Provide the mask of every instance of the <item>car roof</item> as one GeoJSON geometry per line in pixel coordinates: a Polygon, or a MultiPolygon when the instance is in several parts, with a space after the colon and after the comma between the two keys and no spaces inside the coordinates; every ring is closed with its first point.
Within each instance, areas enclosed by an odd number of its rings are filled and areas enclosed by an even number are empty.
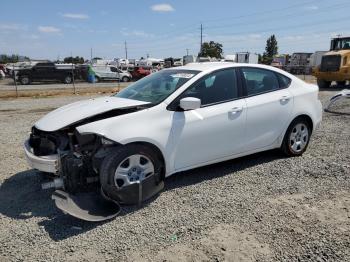
{"type": "Polygon", "coordinates": [[[203,62],[199,63],[190,63],[186,65],[181,67],[177,67],[176,69],[185,69],[189,70],[206,71],[210,71],[232,67],[255,67],[264,68],[268,69],[273,70],[273,67],[260,64],[252,64],[242,63],[224,62],[203,62]]]}
{"type": "Polygon", "coordinates": [[[172,68],[169,69],[188,70],[194,70],[204,72],[210,72],[221,69],[237,67],[252,67],[266,69],[280,73],[294,79],[296,78],[287,72],[272,66],[260,64],[237,63],[229,62],[199,62],[201,63],[195,62],[197,63],[190,63],[184,66],[172,68]]]}

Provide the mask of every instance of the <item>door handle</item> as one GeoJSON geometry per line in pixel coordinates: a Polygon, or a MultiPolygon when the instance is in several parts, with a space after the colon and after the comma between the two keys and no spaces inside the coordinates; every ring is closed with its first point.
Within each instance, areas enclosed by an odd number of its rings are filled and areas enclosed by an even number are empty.
{"type": "Polygon", "coordinates": [[[290,97],[286,95],[282,96],[280,100],[281,102],[285,102],[290,100],[290,97]]]}
{"type": "Polygon", "coordinates": [[[243,111],[243,107],[235,107],[231,109],[230,112],[230,113],[234,114],[239,113],[243,111]]]}

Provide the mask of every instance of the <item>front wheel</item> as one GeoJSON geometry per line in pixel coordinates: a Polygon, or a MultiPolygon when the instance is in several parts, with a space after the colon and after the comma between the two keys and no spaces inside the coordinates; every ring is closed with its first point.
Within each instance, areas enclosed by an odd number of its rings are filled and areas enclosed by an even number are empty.
{"type": "Polygon", "coordinates": [[[30,80],[28,76],[21,76],[20,78],[20,82],[22,85],[26,85],[30,84],[30,80]]]}
{"type": "Polygon", "coordinates": [[[337,85],[340,87],[342,87],[346,85],[346,81],[337,81],[337,85]]]}
{"type": "Polygon", "coordinates": [[[311,129],[309,124],[305,119],[301,118],[297,118],[292,122],[288,128],[283,141],[282,144],[281,149],[284,154],[288,156],[299,156],[303,154],[306,150],[309,143],[310,138],[311,134],[311,129]]]}
{"type": "Polygon", "coordinates": [[[72,81],[72,76],[68,75],[66,77],[65,75],[64,82],[65,84],[69,84],[72,83],[73,79],[72,81]]]}
{"type": "Polygon", "coordinates": [[[148,198],[159,192],[158,188],[160,183],[163,182],[162,176],[163,164],[156,152],[147,146],[135,144],[127,145],[126,146],[118,147],[114,150],[112,150],[102,163],[100,170],[100,180],[102,189],[105,194],[112,199],[122,203],[135,204],[140,200],[139,197],[139,184],[146,180],[151,181],[156,181],[153,183],[148,183],[147,187],[142,190],[153,193],[147,196],[148,198]]]}
{"type": "Polygon", "coordinates": [[[125,76],[122,78],[122,82],[129,82],[130,80],[130,78],[125,76]]]}

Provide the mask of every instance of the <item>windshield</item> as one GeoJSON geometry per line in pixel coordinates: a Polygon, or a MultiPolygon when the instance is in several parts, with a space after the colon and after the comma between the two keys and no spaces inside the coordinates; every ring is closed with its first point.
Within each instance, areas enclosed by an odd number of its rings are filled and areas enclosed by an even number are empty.
{"type": "Polygon", "coordinates": [[[125,98],[142,101],[149,102],[153,104],[157,104],[164,100],[176,90],[192,78],[199,73],[199,71],[189,70],[182,70],[178,69],[176,70],[163,70],[152,74],[132,84],[118,93],[114,95],[116,97],[125,98]]]}
{"type": "Polygon", "coordinates": [[[345,38],[341,39],[335,39],[333,40],[334,42],[332,49],[333,50],[339,50],[346,49],[350,49],[350,38],[345,38]]]}

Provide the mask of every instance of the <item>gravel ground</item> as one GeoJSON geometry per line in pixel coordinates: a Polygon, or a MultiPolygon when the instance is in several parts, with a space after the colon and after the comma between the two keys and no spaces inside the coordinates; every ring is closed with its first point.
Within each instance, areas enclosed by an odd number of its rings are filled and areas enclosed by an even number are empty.
{"type": "MultiPolygon", "coordinates": [[[[346,101],[333,109],[337,114],[325,113],[322,125],[314,135],[307,151],[302,157],[284,158],[276,151],[266,152],[174,175],[166,180],[166,188],[159,196],[138,209],[134,207],[125,208],[116,219],[103,223],[87,223],[63,214],[56,209],[50,197],[51,191],[42,191],[39,186],[43,178],[41,173],[28,169],[21,146],[33,123],[49,110],[85,97],[79,96],[52,98],[7,100],[0,103],[0,261],[115,261],[126,260],[133,261],[238,261],[350,261],[350,101],[346,101]]],[[[319,94],[324,103],[335,92],[325,91],[319,94]]]]}

